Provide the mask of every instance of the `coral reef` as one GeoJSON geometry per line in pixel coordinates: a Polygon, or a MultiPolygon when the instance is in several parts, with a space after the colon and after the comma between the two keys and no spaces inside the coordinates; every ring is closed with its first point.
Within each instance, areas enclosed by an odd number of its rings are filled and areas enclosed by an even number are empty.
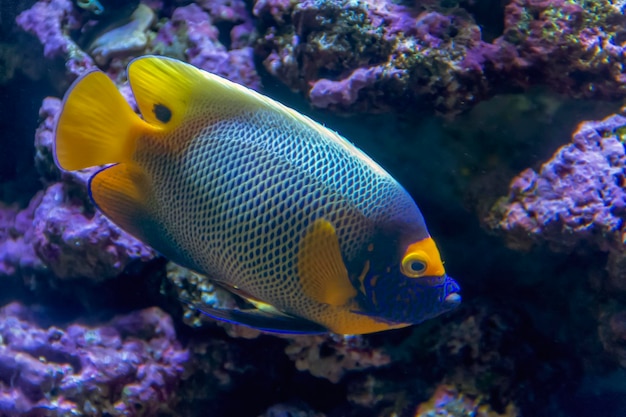
{"type": "Polygon", "coordinates": [[[61,100],[53,97],[45,97],[42,103],[39,112],[39,118],[40,122],[35,133],[35,139],[34,143],[35,149],[35,166],[40,176],[47,182],[52,182],[58,180],[60,176],[59,171],[54,161],[53,151],[54,131],[57,117],[61,110],[61,100]]]}
{"type": "MultiPolygon", "coordinates": [[[[300,371],[307,371],[317,377],[324,378],[335,383],[339,382],[346,372],[351,371],[383,366],[390,363],[390,358],[382,351],[369,345],[366,339],[358,337],[332,335],[302,336],[278,335],[288,341],[285,351],[287,357],[294,362],[296,368],[300,371]]],[[[234,296],[225,290],[215,285],[204,276],[170,262],[167,266],[167,278],[172,290],[168,291],[180,299],[187,301],[183,306],[183,319],[189,326],[198,327],[216,324],[224,328],[230,337],[252,339],[261,336],[262,332],[244,326],[208,319],[201,313],[194,309],[191,305],[201,306],[206,305],[219,308],[235,308],[237,304],[234,296]]]]}
{"type": "Polygon", "coordinates": [[[463,64],[468,51],[481,48],[480,30],[467,15],[448,16],[433,12],[418,15],[418,11],[391,2],[309,1],[303,2],[257,1],[253,12],[266,26],[258,49],[266,69],[293,89],[305,92],[314,106],[355,110],[379,111],[415,106],[426,101],[439,111],[447,113],[463,109],[486,94],[482,69],[463,64]]]}
{"type": "Polygon", "coordinates": [[[389,364],[391,360],[386,353],[369,345],[364,337],[352,336],[323,335],[325,336],[302,336],[290,338],[290,342],[285,351],[288,357],[294,361],[296,369],[309,372],[316,377],[325,378],[335,383],[339,382],[347,371],[364,369],[383,366],[389,364]]]}
{"type": "Polygon", "coordinates": [[[414,401],[422,402],[420,396],[430,396],[435,386],[442,384],[453,388],[454,393],[442,403],[430,403],[435,407],[451,413],[452,409],[458,406],[468,415],[480,409],[492,409],[494,416],[501,414],[514,416],[519,409],[522,415],[534,415],[545,409],[546,399],[562,390],[567,391],[575,381],[579,371],[573,366],[562,366],[568,363],[572,354],[568,348],[549,339],[534,328],[530,318],[513,306],[504,306],[483,299],[467,302],[457,314],[443,318],[441,323],[417,327],[414,331],[399,343],[389,343],[384,350],[393,360],[392,367],[404,373],[402,378],[394,378],[388,373],[373,374],[378,381],[371,396],[391,401],[396,412],[413,407],[414,401]],[[559,350],[559,355],[552,356],[553,349],[559,350]],[[414,387],[414,392],[408,391],[408,387],[414,387]]]}
{"type": "Polygon", "coordinates": [[[25,281],[32,281],[34,276],[45,271],[46,267],[42,260],[36,254],[33,243],[34,239],[34,230],[33,225],[34,213],[41,200],[41,194],[37,194],[31,201],[29,205],[26,209],[20,210],[15,206],[5,206],[0,202],[0,276],[21,275],[25,281]]]}
{"type": "Polygon", "coordinates": [[[68,33],[70,29],[76,27],[78,23],[73,14],[73,6],[71,0],[43,0],[34,4],[33,7],[21,13],[16,19],[17,24],[24,30],[36,36],[43,47],[44,57],[48,59],[60,58],[64,60],[66,69],[70,74],[79,75],[96,67],[91,57],[79,48],[75,41],[71,39],[68,33]]]}
{"type": "Polygon", "coordinates": [[[626,91],[626,81],[622,69],[624,62],[624,42],[626,38],[624,3],[607,0],[591,2],[580,0],[537,1],[529,0],[512,0],[505,8],[505,26],[503,36],[498,42],[515,46],[516,55],[510,70],[528,75],[528,83],[540,83],[549,85],[557,91],[577,97],[601,97],[609,99],[623,98],[626,91]]]}
{"type": "Polygon", "coordinates": [[[58,416],[107,414],[113,416],[153,415],[160,411],[169,409],[176,399],[176,389],[182,377],[189,353],[177,342],[171,318],[157,307],[114,318],[109,323],[96,327],[74,324],[64,328],[38,326],[36,320],[37,312],[17,303],[12,303],[0,309],[0,413],[4,415],[35,415],[58,416]]]}
{"type": "MultiPolygon", "coordinates": [[[[147,2],[135,8],[129,8],[127,3],[117,13],[104,13],[105,19],[101,21],[89,20],[89,15],[81,14],[70,0],[40,0],[31,8],[21,13],[15,20],[22,29],[36,36],[44,49],[44,57],[48,59],[62,59],[65,64],[66,73],[58,76],[71,79],[98,66],[103,67],[112,78],[120,83],[126,80],[118,79],[127,62],[133,57],[147,53],[161,54],[186,60],[203,69],[217,73],[253,88],[260,88],[260,81],[253,62],[253,51],[251,45],[255,38],[252,20],[242,1],[216,3],[207,2],[180,7],[174,10],[172,16],[159,26],[158,31],[154,31],[155,12],[153,8],[163,8],[159,2],[147,2]],[[228,45],[220,43],[225,26],[215,26],[226,22],[229,26],[228,45]]],[[[95,3],[89,1],[86,5],[92,9],[95,3]]]]}
{"type": "MultiPolygon", "coordinates": [[[[242,303],[203,276],[158,259],[150,249],[116,227],[90,204],[85,183],[91,172],[60,173],[52,158],[53,129],[62,101],[49,96],[41,105],[34,152],[37,184],[19,194],[22,171],[16,169],[0,199],[0,282],[25,284],[19,295],[4,291],[2,300],[50,301],[35,290],[40,276],[96,315],[116,309],[122,297],[130,308],[160,305],[180,327],[176,336],[171,318],[156,306],[92,326],[81,324],[60,325],[35,308],[13,303],[0,309],[0,415],[32,416],[99,415],[151,415],[378,416],[464,416],[565,415],[587,396],[573,396],[577,389],[591,391],[595,415],[622,417],[624,395],[610,403],[599,385],[578,384],[581,380],[626,366],[624,179],[626,115],[581,124],[572,140],[538,170],[533,163],[563,144],[566,129],[552,118],[559,111],[576,120],[594,119],[591,111],[567,113],[556,99],[529,95],[499,97],[480,108],[473,105],[502,92],[523,91],[538,84],[571,97],[622,99],[625,95],[623,66],[626,35],[623,2],[568,0],[451,1],[313,0],[141,1],[38,0],[18,3],[23,11],[16,20],[22,31],[15,44],[0,45],[1,82],[9,81],[19,69],[25,77],[51,84],[44,94],[61,94],[75,77],[98,66],[112,78],[132,106],[136,107],[123,70],[133,57],[150,52],[175,57],[259,90],[262,86],[253,59],[261,59],[269,75],[304,95],[314,107],[335,111],[437,113],[451,115],[477,108],[453,120],[425,122],[397,119],[394,114],[347,119],[339,123],[329,112],[317,112],[322,122],[346,127],[347,134],[390,170],[415,195],[434,233],[448,238],[440,240],[452,273],[466,278],[467,301],[460,311],[419,326],[365,337],[311,336],[273,336],[241,326],[210,320],[178,299],[231,309],[242,303]],[[484,225],[497,233],[496,239],[479,231],[477,216],[492,208],[484,225]],[[514,178],[509,194],[492,206],[493,196],[504,194],[507,180],[526,166],[534,166],[514,178]],[[163,296],[157,300],[129,289],[160,288],[163,296]],[[112,287],[117,290],[97,304],[88,302],[112,287]],[[504,252],[502,237],[514,251],[504,252]],[[513,141],[512,130],[525,132],[513,141]]],[[[2,149],[32,148],[32,135],[11,142],[8,134],[0,137],[2,149]]],[[[20,107],[34,119],[42,97],[34,97],[32,107],[20,107]]]]}
{"type": "Polygon", "coordinates": [[[199,5],[193,4],[175,9],[170,20],[166,22],[156,35],[153,48],[155,52],[179,57],[200,68],[226,77],[233,81],[243,84],[256,89],[260,88],[260,80],[255,69],[253,59],[253,51],[250,45],[252,40],[251,35],[253,29],[250,19],[241,3],[235,1],[231,9],[224,4],[218,5],[208,1],[202,4],[208,8],[209,12],[205,12],[199,5]],[[213,24],[221,21],[228,21],[234,25],[230,32],[230,51],[220,41],[220,30],[213,24]]]}
{"type": "Polygon", "coordinates": [[[626,212],[626,198],[623,173],[626,162],[626,155],[620,134],[626,123],[626,118],[620,115],[613,115],[601,121],[583,122],[573,136],[572,143],[561,147],[550,160],[543,165],[538,173],[532,169],[525,170],[512,181],[509,196],[503,198],[494,206],[487,222],[493,229],[503,232],[512,247],[523,250],[538,242],[548,243],[553,250],[571,251],[583,246],[609,252],[617,256],[624,252],[624,228],[623,219],[626,212]]]}
{"type": "Polygon", "coordinates": [[[448,7],[437,2],[421,2],[413,7],[384,1],[314,1],[296,2],[263,0],[255,2],[254,13],[264,24],[259,51],[267,70],[293,89],[304,92],[315,106],[354,111],[371,111],[412,109],[428,107],[444,114],[452,114],[466,110],[479,101],[503,90],[527,87],[534,84],[546,84],[558,91],[577,97],[619,98],[626,93],[622,71],[623,59],[624,17],[620,5],[604,0],[592,4],[576,1],[541,2],[514,0],[505,7],[504,34],[490,43],[483,40],[480,28],[470,14],[453,2],[448,7]]]}
{"type": "Polygon", "coordinates": [[[626,154],[623,135],[626,128],[626,117],[618,113],[599,121],[582,122],[573,134],[571,143],[563,146],[537,171],[529,167],[511,181],[509,195],[498,200],[485,220],[486,225],[505,238],[511,248],[525,252],[535,246],[546,245],[553,251],[571,253],[594,260],[599,267],[605,266],[599,271],[590,271],[588,280],[596,292],[609,301],[610,308],[602,305],[590,307],[598,317],[600,338],[607,352],[624,367],[624,351],[620,346],[623,342],[623,314],[619,313],[619,300],[626,292],[626,249],[625,244],[626,228],[624,221],[626,214],[626,200],[624,171],[626,167],[626,154]]]}
{"type": "MultiPolygon", "coordinates": [[[[168,284],[172,287],[168,292],[174,295],[177,299],[186,301],[183,304],[183,319],[186,324],[192,327],[199,327],[206,325],[207,321],[203,314],[194,309],[193,305],[204,306],[202,305],[218,308],[232,308],[236,307],[236,302],[233,296],[227,291],[213,284],[207,277],[180,266],[172,262],[168,262],[166,267],[168,284]]],[[[219,323],[229,329],[234,326],[229,323],[219,323]]],[[[254,336],[258,336],[260,332],[251,330],[254,336]]]]}
{"type": "Polygon", "coordinates": [[[33,243],[36,253],[42,261],[59,279],[84,278],[96,281],[111,278],[120,274],[130,262],[137,260],[146,262],[154,257],[154,252],[139,241],[120,229],[97,210],[89,211],[84,210],[91,205],[88,200],[85,184],[56,183],[47,188],[35,210],[33,219],[34,235],[33,243]]]}
{"type": "MultiPolygon", "coordinates": [[[[261,0],[254,3],[253,13],[262,23],[263,32],[257,50],[267,70],[293,89],[304,92],[315,107],[373,111],[431,108],[446,115],[469,109],[473,104],[498,92],[543,84],[575,97],[622,98],[626,92],[621,68],[623,61],[624,16],[620,5],[603,0],[592,5],[577,1],[539,2],[516,0],[506,5],[503,34],[490,43],[484,40],[479,26],[471,15],[457,4],[446,6],[433,1],[411,6],[376,0],[358,2],[313,0],[302,2],[261,0]]],[[[116,56],[129,58],[140,52],[159,53],[186,59],[193,64],[255,88],[260,86],[253,62],[252,44],[256,36],[252,19],[242,1],[220,2],[203,1],[177,8],[156,34],[150,29],[153,19],[149,6],[141,5],[136,9],[129,23],[120,24],[101,35],[87,47],[91,57],[80,49],[69,33],[84,23],[69,0],[42,0],[18,17],[17,22],[23,29],[36,35],[44,47],[45,58],[63,57],[69,72],[76,75],[94,67],[93,58],[102,66],[116,56]]]]}
{"type": "Polygon", "coordinates": [[[481,398],[474,398],[461,394],[453,387],[445,385],[439,385],[429,401],[420,405],[417,410],[414,417],[480,417],[496,417],[500,416],[515,417],[519,415],[512,404],[509,404],[505,413],[498,413],[490,409],[489,405],[481,405],[481,398]]]}

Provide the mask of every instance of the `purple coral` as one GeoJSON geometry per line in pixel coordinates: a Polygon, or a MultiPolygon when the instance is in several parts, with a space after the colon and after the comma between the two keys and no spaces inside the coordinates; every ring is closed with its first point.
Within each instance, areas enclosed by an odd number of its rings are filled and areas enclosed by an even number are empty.
{"type": "Polygon", "coordinates": [[[67,54],[73,43],[64,32],[63,27],[67,22],[71,15],[73,7],[71,0],[50,0],[48,1],[40,1],[34,4],[32,8],[21,13],[16,19],[17,24],[24,30],[33,34],[39,39],[44,48],[44,55],[47,59],[67,54]]]}
{"type": "Polygon", "coordinates": [[[154,415],[158,411],[172,404],[189,355],[177,342],[171,317],[155,307],[115,318],[105,325],[95,327],[73,324],[66,328],[51,327],[43,328],[37,325],[33,311],[16,302],[0,309],[0,403],[0,415],[35,415],[39,416],[100,415],[105,412],[112,416],[154,415]]]}
{"type": "Polygon", "coordinates": [[[572,143],[563,147],[556,152],[552,159],[544,164],[538,173],[529,168],[512,181],[510,195],[494,207],[490,221],[491,226],[506,233],[511,244],[517,247],[527,247],[535,242],[544,241],[559,249],[572,249],[584,242],[593,244],[605,251],[623,252],[623,234],[626,230],[623,220],[626,213],[626,194],[624,190],[626,154],[618,132],[626,125],[626,117],[615,115],[598,122],[583,122],[574,134],[572,143]]]}
{"type": "Polygon", "coordinates": [[[623,73],[626,18],[620,5],[604,0],[596,2],[593,7],[570,1],[513,0],[505,7],[504,33],[491,42],[485,41],[480,28],[471,15],[460,7],[446,7],[439,2],[417,2],[412,6],[390,1],[370,0],[360,2],[317,0],[299,2],[280,0],[258,0],[252,12],[263,22],[259,52],[268,71],[292,88],[308,95],[313,105],[358,111],[370,111],[413,108],[427,106],[445,114],[458,113],[499,91],[545,83],[556,90],[577,97],[623,98],[626,94],[626,78],[623,73]],[[368,71],[373,68],[381,68],[374,78],[368,71]],[[326,101],[321,92],[328,92],[334,97],[326,101]]]}
{"type": "Polygon", "coordinates": [[[71,0],[40,0],[29,9],[21,13],[16,19],[17,24],[24,30],[35,35],[44,47],[44,56],[49,59],[59,57],[65,58],[67,70],[71,73],[77,75],[96,67],[92,59],[78,47],[68,34],[68,30],[78,24],[73,15],[73,6],[71,0]]]}
{"type": "MultiPolygon", "coordinates": [[[[231,30],[232,40],[231,45],[232,49],[228,50],[219,40],[219,31],[214,24],[214,17],[195,4],[191,4],[187,6],[177,8],[173,13],[172,17],[158,32],[155,45],[161,44],[161,48],[170,48],[176,44],[185,45],[185,55],[188,62],[200,68],[226,77],[233,81],[258,89],[260,85],[260,80],[254,66],[252,48],[245,45],[244,40],[252,30],[251,22],[248,17],[244,22],[237,25],[231,30]]],[[[219,13],[217,18],[225,18],[238,20],[243,18],[243,11],[238,8],[234,11],[227,13],[224,4],[219,7],[212,5],[210,10],[219,13]]]]}
{"type": "Polygon", "coordinates": [[[51,97],[45,97],[39,112],[39,117],[41,121],[35,133],[35,165],[40,175],[49,180],[58,178],[58,168],[56,167],[52,153],[54,140],[54,131],[57,117],[61,110],[61,100],[51,97]]]}
{"type": "Polygon", "coordinates": [[[454,387],[450,385],[441,384],[436,389],[429,401],[421,404],[416,411],[414,417],[461,416],[484,416],[497,415],[503,417],[515,417],[519,415],[519,410],[511,403],[508,404],[504,413],[500,413],[493,410],[488,404],[482,403],[483,398],[465,394],[454,387]]]}
{"type": "MultiPolygon", "coordinates": [[[[359,93],[362,89],[375,84],[381,77],[386,76],[384,67],[380,66],[375,66],[370,68],[358,68],[347,77],[339,81],[334,81],[322,79],[314,83],[309,93],[310,99],[313,105],[320,108],[326,108],[332,105],[339,105],[343,107],[348,107],[356,102],[359,97],[359,93]]],[[[396,70],[399,76],[403,71],[396,70]]]]}
{"type": "Polygon", "coordinates": [[[196,2],[202,9],[206,10],[215,21],[224,21],[236,23],[240,23],[250,21],[250,16],[247,10],[245,2],[242,0],[200,0],[196,2]]]}
{"type": "Polygon", "coordinates": [[[28,207],[20,211],[17,207],[8,207],[0,203],[0,275],[14,275],[18,274],[29,281],[36,273],[45,271],[46,267],[42,260],[36,254],[33,246],[34,234],[32,224],[34,217],[34,213],[40,202],[42,195],[38,194],[31,201],[28,207]]]}
{"type": "Polygon", "coordinates": [[[98,211],[85,211],[85,198],[71,197],[72,192],[76,192],[76,185],[57,183],[50,186],[45,192],[36,210],[33,222],[34,228],[34,246],[37,254],[58,278],[88,278],[94,280],[102,280],[119,275],[129,263],[135,260],[148,261],[154,257],[153,251],[142,243],[119,228],[98,211]]]}
{"type": "Polygon", "coordinates": [[[370,0],[363,2],[307,1],[303,2],[257,1],[253,11],[267,25],[259,50],[263,57],[266,68],[290,87],[306,92],[314,106],[358,110],[386,110],[414,105],[425,100],[435,100],[436,109],[446,113],[458,111],[485,95],[484,68],[462,65],[469,50],[475,51],[487,44],[481,40],[479,27],[467,16],[446,15],[435,11],[425,12],[391,2],[370,0]]]}
{"type": "MultiPolygon", "coordinates": [[[[623,12],[623,3],[601,0],[590,5],[580,1],[552,0],[513,0],[506,6],[504,35],[497,42],[514,46],[515,58],[511,63],[511,73],[524,74],[531,83],[548,84],[558,91],[577,97],[623,98],[626,93],[625,77],[622,70],[625,48],[622,40],[626,34],[626,17],[623,12]]],[[[515,77],[523,83],[523,78],[515,77]]]]}
{"type": "MultiPolygon", "coordinates": [[[[31,200],[28,206],[21,210],[15,206],[6,206],[0,203],[0,275],[19,275],[25,282],[32,282],[35,275],[46,272],[47,267],[43,260],[37,255],[34,245],[36,240],[34,224],[36,211],[42,202],[44,192],[38,192],[31,200]]],[[[35,141],[36,151],[35,164],[41,175],[49,180],[59,174],[54,164],[51,152],[52,147],[54,123],[57,115],[60,110],[60,100],[52,98],[48,98],[43,101],[39,114],[42,121],[35,135],[35,141]]]]}

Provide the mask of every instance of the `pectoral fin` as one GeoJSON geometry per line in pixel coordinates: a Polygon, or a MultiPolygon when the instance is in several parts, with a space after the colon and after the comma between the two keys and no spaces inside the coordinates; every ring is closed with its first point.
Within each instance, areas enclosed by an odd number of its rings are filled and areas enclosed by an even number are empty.
{"type": "Polygon", "coordinates": [[[300,244],[298,264],[299,277],[304,293],[317,302],[334,306],[346,305],[357,293],[349,278],[340,250],[339,241],[334,228],[331,223],[323,219],[319,219],[310,227],[300,244]]]}

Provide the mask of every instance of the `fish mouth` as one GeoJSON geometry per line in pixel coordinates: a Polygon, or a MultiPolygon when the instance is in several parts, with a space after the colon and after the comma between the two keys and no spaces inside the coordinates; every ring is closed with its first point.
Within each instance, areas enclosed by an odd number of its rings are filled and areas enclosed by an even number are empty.
{"type": "Polygon", "coordinates": [[[446,276],[445,291],[446,294],[443,300],[447,308],[451,310],[459,306],[462,300],[460,293],[459,295],[460,287],[458,284],[452,277],[446,276]]]}
{"type": "Polygon", "coordinates": [[[461,294],[457,293],[451,293],[446,296],[444,300],[445,304],[451,309],[453,309],[459,306],[462,300],[461,294]]]}

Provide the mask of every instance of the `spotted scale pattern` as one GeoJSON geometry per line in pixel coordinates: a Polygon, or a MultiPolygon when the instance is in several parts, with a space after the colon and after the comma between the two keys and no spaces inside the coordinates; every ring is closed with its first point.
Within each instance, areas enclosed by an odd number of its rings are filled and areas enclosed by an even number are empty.
{"type": "Polygon", "coordinates": [[[343,257],[348,262],[365,251],[380,224],[403,218],[422,219],[413,201],[395,180],[344,139],[307,119],[308,123],[268,106],[240,109],[228,104],[212,101],[198,104],[203,113],[187,115],[184,124],[165,137],[143,137],[134,157],[152,179],[153,193],[147,206],[173,248],[155,248],[166,253],[179,253],[182,258],[174,260],[204,272],[212,278],[238,288],[287,312],[313,319],[329,314],[323,305],[313,302],[302,293],[297,267],[300,240],[316,219],[324,218],[335,227],[343,257]]]}

